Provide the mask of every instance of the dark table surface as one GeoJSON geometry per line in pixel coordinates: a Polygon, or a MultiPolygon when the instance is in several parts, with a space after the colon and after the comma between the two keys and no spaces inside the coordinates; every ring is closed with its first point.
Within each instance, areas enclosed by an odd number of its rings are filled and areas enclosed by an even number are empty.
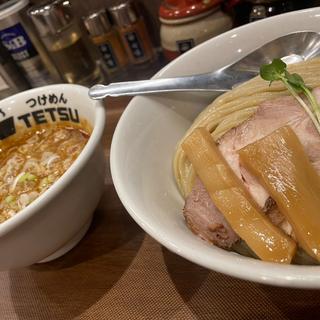
{"type": "MultiPolygon", "coordinates": [[[[200,267],[170,252],[146,234],[131,218],[121,203],[115,191],[109,171],[105,180],[105,192],[95,213],[93,222],[87,234],[75,248],[62,257],[50,263],[34,265],[28,268],[0,273],[0,319],[22,319],[26,320],[51,319],[217,319],[320,319],[320,291],[309,291],[270,287],[235,279],[200,267]]],[[[105,134],[105,150],[108,159],[111,140],[115,126],[129,99],[125,98],[108,100],[107,117],[107,128],[105,134]]]]}

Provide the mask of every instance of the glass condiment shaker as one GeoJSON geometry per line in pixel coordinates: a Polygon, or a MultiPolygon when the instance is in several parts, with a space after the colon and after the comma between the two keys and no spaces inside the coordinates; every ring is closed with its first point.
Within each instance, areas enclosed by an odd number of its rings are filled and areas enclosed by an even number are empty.
{"type": "Polygon", "coordinates": [[[100,81],[101,77],[99,70],[95,62],[90,55],[84,43],[80,29],[74,18],[70,1],[68,0],[55,0],[40,4],[42,5],[32,7],[28,12],[42,40],[49,52],[57,68],[66,82],[80,84],[88,86],[100,81]]]}
{"type": "Polygon", "coordinates": [[[165,0],[160,7],[159,12],[159,16],[161,23],[160,33],[162,49],[167,60],[172,60],[181,54],[189,50],[195,46],[207,40],[232,28],[233,23],[232,18],[221,10],[220,6],[223,1],[215,0],[165,0]]]}
{"type": "Polygon", "coordinates": [[[147,62],[151,60],[154,56],[154,52],[153,47],[142,16],[140,15],[132,1],[128,0],[129,1],[123,1],[119,4],[108,8],[117,29],[121,37],[123,43],[127,52],[130,62],[135,65],[147,62]]]}
{"type": "Polygon", "coordinates": [[[91,40],[101,53],[102,61],[101,65],[106,69],[108,75],[112,77],[119,74],[124,71],[129,62],[127,54],[124,48],[118,33],[112,26],[108,16],[105,10],[100,10],[97,12],[95,12],[84,18],[83,19],[84,24],[89,34],[91,40]]]}

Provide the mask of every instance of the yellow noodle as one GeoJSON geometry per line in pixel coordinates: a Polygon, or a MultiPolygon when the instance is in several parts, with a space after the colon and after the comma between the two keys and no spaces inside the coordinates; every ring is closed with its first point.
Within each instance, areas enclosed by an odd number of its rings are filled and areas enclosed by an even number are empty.
{"type": "Polygon", "coordinates": [[[243,122],[252,116],[256,111],[258,107],[257,106],[253,106],[253,107],[246,108],[235,112],[227,116],[223,119],[212,133],[212,135],[215,141],[219,139],[220,137],[233,128],[239,124],[239,122],[243,122]]]}
{"type": "MultiPolygon", "coordinates": [[[[210,105],[199,114],[177,147],[173,163],[173,168],[176,181],[181,194],[186,197],[191,190],[194,181],[195,173],[184,152],[181,147],[181,143],[196,127],[206,127],[216,141],[226,132],[247,120],[252,116],[259,105],[264,102],[281,96],[290,95],[281,82],[276,82],[269,86],[269,84],[258,76],[252,79],[215,99],[210,105]]],[[[312,88],[320,86],[320,58],[315,59],[288,66],[290,73],[299,73],[303,78],[308,86],[312,88]]]]}

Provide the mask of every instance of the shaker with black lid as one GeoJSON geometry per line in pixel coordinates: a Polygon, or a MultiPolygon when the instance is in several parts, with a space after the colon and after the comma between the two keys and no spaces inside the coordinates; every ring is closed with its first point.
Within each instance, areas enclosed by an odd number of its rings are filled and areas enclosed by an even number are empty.
{"type": "Polygon", "coordinates": [[[43,3],[40,5],[32,7],[28,12],[43,42],[44,43],[63,78],[68,82],[86,85],[91,85],[100,80],[100,76],[99,71],[95,62],[90,55],[84,43],[80,29],[74,18],[70,0],[56,0],[43,3]]]}
{"type": "Polygon", "coordinates": [[[310,6],[310,1],[288,0],[232,0],[227,1],[227,5],[233,13],[235,21],[235,26],[241,25],[246,23],[251,22],[269,17],[279,14],[303,8],[310,6]]]}
{"type": "Polygon", "coordinates": [[[127,52],[129,59],[132,64],[140,64],[152,60],[154,53],[152,44],[143,19],[133,2],[129,0],[125,0],[114,6],[109,7],[108,9],[113,19],[113,21],[121,37],[123,43],[127,52]]]}
{"type": "Polygon", "coordinates": [[[294,1],[290,1],[286,0],[285,1],[273,0],[251,0],[252,6],[251,11],[249,17],[249,21],[251,22],[279,14],[295,10],[295,8],[294,1]]]}

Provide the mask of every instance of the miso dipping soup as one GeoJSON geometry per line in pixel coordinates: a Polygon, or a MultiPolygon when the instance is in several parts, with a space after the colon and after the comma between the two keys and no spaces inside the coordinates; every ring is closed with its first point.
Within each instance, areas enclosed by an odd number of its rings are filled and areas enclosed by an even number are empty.
{"type": "Polygon", "coordinates": [[[52,123],[34,127],[30,129],[24,130],[12,136],[1,142],[0,149],[0,223],[1,223],[13,216],[32,202],[58,180],[76,159],[86,144],[90,136],[91,130],[88,125],[81,127],[71,123],[52,123]]]}

